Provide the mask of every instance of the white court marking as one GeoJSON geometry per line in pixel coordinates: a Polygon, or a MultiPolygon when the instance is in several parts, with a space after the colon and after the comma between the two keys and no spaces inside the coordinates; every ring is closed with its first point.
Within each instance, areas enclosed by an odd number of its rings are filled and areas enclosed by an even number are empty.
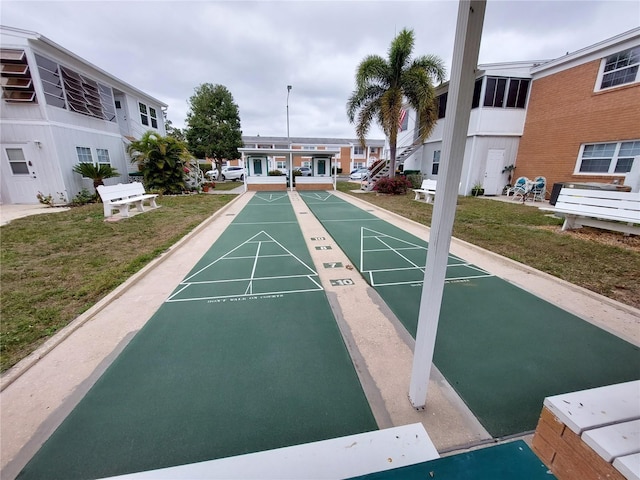
{"type": "MultiPolygon", "coordinates": [[[[169,297],[166,302],[177,302],[220,299],[258,295],[269,295],[298,293],[324,290],[317,278],[317,272],[285,247],[266,232],[261,231],[187,277],[179,284],[180,288],[169,297]],[[244,261],[252,259],[251,270],[244,276],[228,279],[195,280],[195,277],[213,268],[221,261],[244,261]],[[256,271],[259,261],[271,258],[292,258],[304,273],[285,275],[262,276],[256,277],[256,271]],[[196,296],[176,298],[192,286],[201,285],[209,285],[213,287],[220,285],[228,286],[234,283],[245,286],[244,292],[231,294],[216,294],[204,296],[196,296]],[[264,292],[254,292],[254,286],[256,282],[283,280],[290,280],[299,279],[297,283],[300,287],[292,289],[276,289],[264,292]],[[255,254],[249,255],[233,255],[242,247],[251,244],[256,244],[255,254]],[[269,244],[284,253],[261,254],[262,247],[269,244]],[[309,282],[302,282],[303,278],[309,282]]],[[[215,273],[211,270],[210,276],[215,278],[215,273]]]]}
{"type": "MultiPolygon", "coordinates": [[[[376,282],[375,275],[390,272],[409,272],[416,271],[424,275],[426,265],[426,247],[389,235],[365,227],[361,227],[360,244],[360,271],[363,275],[368,275],[371,286],[381,286],[404,285],[409,284],[414,285],[423,283],[423,279],[417,280],[412,280],[388,282],[376,282]],[[364,257],[365,253],[386,253],[389,252],[395,254],[400,260],[400,264],[407,265],[394,268],[371,268],[366,266],[364,257]],[[421,250],[425,251],[424,262],[417,263],[406,256],[403,252],[421,250]],[[382,247],[365,249],[364,245],[365,239],[373,239],[379,243],[382,247]],[[403,246],[397,247],[390,246],[391,241],[396,242],[403,246]]],[[[493,275],[472,264],[463,262],[463,263],[448,265],[448,270],[452,270],[458,267],[462,267],[466,269],[470,269],[479,273],[470,275],[450,276],[445,278],[445,281],[457,281],[493,277],[493,275]]]]}
{"type": "Polygon", "coordinates": [[[323,202],[332,197],[334,197],[334,195],[329,193],[324,194],[315,192],[317,193],[300,193],[300,196],[316,200],[319,200],[323,202]]]}
{"type": "MultiPolygon", "coordinates": [[[[287,194],[263,194],[259,195],[257,194],[253,197],[270,203],[279,200],[283,198],[288,198],[287,194]]],[[[251,204],[254,205],[256,204],[251,204]]]]}

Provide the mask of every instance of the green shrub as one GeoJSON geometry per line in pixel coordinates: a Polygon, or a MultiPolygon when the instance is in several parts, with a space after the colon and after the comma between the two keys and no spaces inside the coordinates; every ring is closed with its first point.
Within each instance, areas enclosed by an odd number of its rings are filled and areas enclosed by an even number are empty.
{"type": "Polygon", "coordinates": [[[97,194],[92,194],[88,189],[84,188],[72,199],[71,204],[75,206],[85,205],[86,204],[95,202],[97,198],[97,194]]]}
{"type": "Polygon", "coordinates": [[[373,190],[379,193],[397,195],[406,194],[407,190],[412,187],[411,182],[403,176],[397,176],[393,178],[384,177],[378,180],[374,185],[373,190]]]}
{"type": "Polygon", "coordinates": [[[422,176],[420,173],[416,174],[417,173],[411,173],[413,174],[409,174],[405,175],[405,178],[410,182],[411,186],[411,188],[415,188],[415,189],[419,188],[422,184],[422,176]]]}
{"type": "Polygon", "coordinates": [[[268,172],[268,176],[282,176],[285,174],[279,170],[276,169],[268,172]]]}

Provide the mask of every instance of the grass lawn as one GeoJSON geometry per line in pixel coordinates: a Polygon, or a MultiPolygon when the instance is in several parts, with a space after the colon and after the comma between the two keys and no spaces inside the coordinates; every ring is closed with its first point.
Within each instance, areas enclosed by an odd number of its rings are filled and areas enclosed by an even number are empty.
{"type": "Polygon", "coordinates": [[[215,181],[215,190],[219,191],[223,191],[232,190],[238,187],[239,187],[243,186],[243,182],[239,181],[215,181]]]}
{"type": "MultiPolygon", "coordinates": [[[[625,304],[640,308],[640,237],[590,228],[561,232],[562,221],[552,217],[537,208],[516,203],[495,201],[485,198],[459,197],[453,232],[455,237],[535,268],[625,304]]],[[[414,201],[413,192],[397,196],[378,196],[374,193],[361,194],[350,192],[359,188],[358,183],[338,182],[337,186],[339,190],[425,225],[430,225],[434,205],[414,201]]]]}
{"type": "Polygon", "coordinates": [[[189,195],[185,196],[165,196],[159,199],[159,209],[116,222],[104,222],[102,204],[92,204],[73,208],[66,212],[31,216],[14,220],[8,225],[2,226],[0,248],[2,299],[0,310],[0,350],[1,370],[4,371],[29,354],[49,337],[81,314],[231,200],[236,195],[189,195]]]}

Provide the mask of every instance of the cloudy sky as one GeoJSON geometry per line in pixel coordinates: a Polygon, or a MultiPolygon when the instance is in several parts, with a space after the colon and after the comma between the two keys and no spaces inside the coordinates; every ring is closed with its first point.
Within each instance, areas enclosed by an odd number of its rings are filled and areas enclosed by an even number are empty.
{"type": "MultiPolygon", "coordinates": [[[[168,104],[168,116],[175,126],[184,127],[189,98],[201,83],[223,84],[230,90],[239,108],[243,131],[245,135],[286,136],[287,85],[292,85],[289,101],[290,136],[355,138],[355,131],[346,118],[345,104],[354,86],[354,73],[359,62],[368,54],[385,55],[395,33],[405,27],[415,31],[415,54],[436,54],[442,58],[450,70],[458,3],[454,0],[434,1],[200,1],[55,1],[3,0],[0,4],[0,24],[38,32],[106,71],[168,104]]],[[[640,25],[640,4],[637,0],[511,1],[488,0],[479,63],[551,59],[585,47],[640,25]]],[[[379,129],[372,129],[370,137],[384,138],[379,129]]]]}

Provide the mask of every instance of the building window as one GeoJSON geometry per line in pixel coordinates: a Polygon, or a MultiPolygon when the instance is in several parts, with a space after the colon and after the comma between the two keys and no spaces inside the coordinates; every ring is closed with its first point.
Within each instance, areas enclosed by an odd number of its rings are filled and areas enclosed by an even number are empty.
{"type": "Polygon", "coordinates": [[[353,154],[356,155],[364,155],[364,148],[360,145],[356,145],[358,146],[353,146],[353,154]]]}
{"type": "Polygon", "coordinates": [[[140,113],[141,123],[146,126],[149,126],[149,120],[147,106],[141,103],[139,103],[139,109],[140,113]]]}
{"type": "Polygon", "coordinates": [[[445,117],[446,108],[448,95],[448,92],[446,92],[437,97],[437,99],[438,117],[436,118],[440,119],[445,117]]]}
{"type": "Polygon", "coordinates": [[[530,80],[526,79],[522,79],[510,78],[507,96],[506,107],[509,108],[525,108],[528,90],[529,88],[530,80]]]}
{"type": "Polygon", "coordinates": [[[276,168],[279,169],[286,169],[287,167],[287,161],[278,160],[277,162],[276,160],[276,168]]]}
{"type": "Polygon", "coordinates": [[[66,103],[62,86],[62,82],[59,71],[58,64],[48,59],[37,54],[35,54],[36,61],[44,92],[46,103],[60,108],[66,109],[66,103]]]}
{"type": "Polygon", "coordinates": [[[103,116],[106,120],[111,121],[115,121],[116,115],[114,105],[115,105],[113,96],[112,89],[102,84],[98,84],[98,88],[103,112],[103,116]]]}
{"type": "Polygon", "coordinates": [[[433,154],[432,171],[432,175],[438,175],[441,151],[440,150],[436,150],[433,154]]]}
{"type": "Polygon", "coordinates": [[[306,145],[308,146],[303,146],[302,149],[305,150],[316,150],[316,147],[314,146],[310,146],[306,145]]]}
{"type": "Polygon", "coordinates": [[[634,157],[640,155],[640,140],[626,142],[587,144],[583,145],[579,156],[577,169],[578,173],[597,174],[621,174],[628,173],[631,169],[633,163],[634,157]]]}
{"type": "Polygon", "coordinates": [[[112,88],[97,82],[55,62],[35,53],[36,62],[47,104],[85,115],[116,123],[116,118],[112,88]]]}
{"type": "Polygon", "coordinates": [[[494,107],[502,107],[504,100],[504,95],[506,88],[507,78],[487,77],[487,82],[486,86],[484,102],[483,106],[494,107]]]}
{"type": "Polygon", "coordinates": [[[21,103],[36,103],[37,101],[34,86],[25,52],[22,50],[0,49],[0,73],[2,89],[2,98],[8,103],[18,104],[21,103]]]}
{"type": "Polygon", "coordinates": [[[82,163],[93,163],[92,152],[91,154],[91,149],[87,147],[76,147],[77,154],[79,162],[82,163]]]}
{"type": "Polygon", "coordinates": [[[28,166],[22,148],[7,148],[6,152],[9,162],[11,170],[14,175],[28,175],[30,174],[28,166]]]}
{"type": "Polygon", "coordinates": [[[305,167],[309,167],[310,169],[311,165],[311,161],[310,161],[306,160],[308,161],[303,161],[301,162],[301,166],[305,167]]]}
{"type": "Polygon", "coordinates": [[[603,89],[638,81],[638,72],[640,64],[640,46],[638,46],[610,56],[604,59],[604,66],[602,79],[600,88],[603,89]]]}
{"type": "Polygon", "coordinates": [[[487,77],[484,101],[483,106],[488,107],[495,107],[500,108],[504,107],[513,108],[525,108],[530,81],[529,79],[494,77],[487,77]]]}
{"type": "Polygon", "coordinates": [[[157,114],[155,109],[151,107],[149,107],[149,108],[151,123],[152,128],[157,129],[158,127],[157,114]]]}
{"type": "Polygon", "coordinates": [[[102,164],[109,165],[111,164],[109,155],[109,151],[106,149],[96,149],[98,164],[102,164]]]}
{"type": "Polygon", "coordinates": [[[353,162],[353,169],[356,169],[365,168],[365,166],[364,162],[353,162]]]}
{"type": "Polygon", "coordinates": [[[482,84],[484,76],[480,78],[476,79],[474,86],[474,90],[472,102],[472,109],[475,108],[479,107],[481,94],[482,84]]]}

